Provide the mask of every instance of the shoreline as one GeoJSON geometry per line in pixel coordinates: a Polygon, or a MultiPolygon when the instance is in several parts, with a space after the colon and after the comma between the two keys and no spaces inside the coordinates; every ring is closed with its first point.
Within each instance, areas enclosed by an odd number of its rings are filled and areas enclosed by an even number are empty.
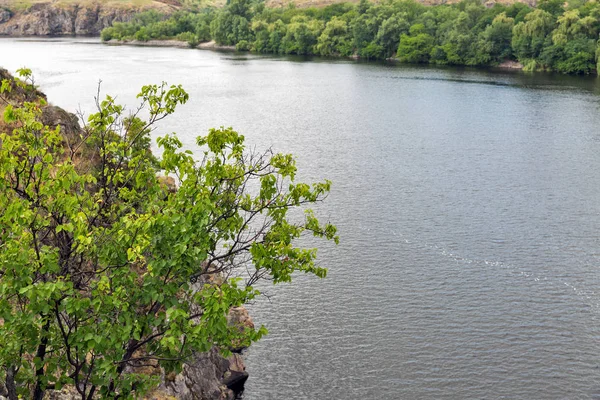
{"type": "Polygon", "coordinates": [[[131,41],[122,41],[114,39],[107,41],[101,41],[102,44],[115,45],[119,45],[145,47],[164,47],[181,48],[205,50],[228,51],[236,51],[235,46],[218,45],[215,41],[203,42],[194,47],[190,46],[188,42],[171,39],[142,41],[135,40],[131,41]]]}
{"type": "MultiPolygon", "coordinates": [[[[100,39],[99,43],[104,45],[117,46],[156,47],[204,50],[209,50],[223,52],[235,52],[252,54],[256,54],[249,51],[238,51],[235,46],[219,45],[214,41],[203,42],[194,47],[190,46],[187,42],[174,39],[155,39],[147,41],[140,41],[136,40],[128,41],[124,41],[113,39],[106,41],[101,40],[100,36],[90,35],[66,35],[48,36],[32,35],[22,36],[0,35],[0,39],[16,38],[19,39],[52,39],[75,38],[100,39]]],[[[497,65],[487,66],[468,66],[471,68],[482,70],[490,68],[503,71],[523,71],[523,66],[520,62],[513,60],[506,60],[497,65]]],[[[330,59],[358,61],[369,61],[368,59],[364,59],[355,54],[347,57],[339,56],[325,57],[330,59]]],[[[397,58],[386,58],[386,62],[398,63],[404,65],[420,65],[414,64],[401,63],[397,58]]],[[[261,55],[278,55],[274,53],[267,53],[261,55]]],[[[316,55],[308,55],[308,57],[323,57],[316,55]]],[[[427,63],[421,65],[430,66],[435,66],[427,63]]],[[[458,64],[457,67],[465,67],[458,64]]],[[[380,60],[370,60],[371,61],[382,61],[380,60]]]]}
{"type": "MultiPolygon", "coordinates": [[[[144,47],[169,47],[174,48],[207,50],[235,52],[256,54],[249,51],[238,51],[235,46],[219,45],[214,41],[205,42],[201,43],[194,47],[190,46],[187,42],[173,39],[166,39],[160,40],[156,39],[147,41],[123,41],[112,39],[108,41],[101,41],[102,44],[115,45],[126,45],[144,47]]],[[[513,60],[506,60],[499,64],[494,66],[472,66],[473,68],[482,69],[494,68],[506,71],[523,71],[523,66],[520,62],[513,60]]],[[[357,61],[369,61],[368,59],[364,59],[355,54],[347,57],[341,56],[332,56],[326,58],[337,59],[343,59],[357,61]]],[[[388,62],[401,63],[396,58],[388,58],[384,60],[388,62]]],[[[307,55],[310,57],[322,57],[317,55],[307,55]]],[[[266,53],[265,55],[277,55],[274,53],[266,53]]],[[[405,65],[417,65],[413,64],[400,63],[405,65]]],[[[430,66],[432,64],[422,64],[430,66]]],[[[375,61],[382,61],[380,60],[372,60],[375,61]]]]}

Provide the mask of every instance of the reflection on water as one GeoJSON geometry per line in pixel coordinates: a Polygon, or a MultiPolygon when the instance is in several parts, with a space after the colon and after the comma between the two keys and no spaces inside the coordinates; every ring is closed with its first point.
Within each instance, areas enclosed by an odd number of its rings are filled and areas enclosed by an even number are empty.
{"type": "Polygon", "coordinates": [[[255,320],[268,326],[271,333],[246,353],[250,374],[245,399],[600,399],[599,322],[600,200],[599,83],[593,78],[449,68],[419,67],[334,60],[252,56],[181,49],[98,46],[95,40],[31,41],[0,39],[0,64],[12,70],[25,65],[35,70],[38,82],[55,104],[90,113],[99,79],[105,93],[117,94],[120,101],[133,108],[136,92],[142,84],[161,82],[182,83],[192,98],[156,135],[177,130],[187,146],[193,147],[194,137],[214,126],[231,125],[245,135],[250,145],[296,153],[303,180],[330,179],[335,183],[329,200],[319,206],[318,214],[337,223],[343,242],[337,247],[326,245],[319,254],[331,273],[324,281],[299,275],[296,284],[261,288],[275,298],[258,300],[251,308],[255,320]]]}

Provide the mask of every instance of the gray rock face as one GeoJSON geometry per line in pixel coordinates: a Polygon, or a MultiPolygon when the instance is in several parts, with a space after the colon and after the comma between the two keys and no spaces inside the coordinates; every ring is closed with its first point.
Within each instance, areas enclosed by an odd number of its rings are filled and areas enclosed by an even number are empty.
{"type": "Polygon", "coordinates": [[[248,376],[243,363],[241,355],[233,353],[229,358],[223,358],[215,348],[209,352],[197,354],[194,359],[185,364],[182,372],[174,376],[165,376],[160,388],[149,399],[171,396],[179,400],[233,400],[243,385],[248,376]]]}
{"type": "MultiPolygon", "coordinates": [[[[4,9],[0,9],[0,35],[17,36],[49,36],[72,35],[99,35],[101,30],[116,22],[127,22],[141,9],[127,8],[109,8],[99,3],[82,5],[76,4],[68,6],[61,6],[51,3],[36,3],[26,10],[13,13],[4,9]]],[[[165,9],[160,11],[169,12],[165,9]]]]}
{"type": "MultiPolygon", "coordinates": [[[[150,399],[160,399],[166,396],[171,396],[179,400],[234,400],[237,394],[243,391],[244,384],[248,377],[242,356],[237,352],[226,358],[221,355],[215,347],[206,353],[197,353],[193,358],[185,364],[183,370],[180,374],[163,376],[162,383],[160,387],[150,399]]],[[[254,330],[254,324],[246,308],[242,306],[231,309],[228,316],[228,323],[241,329],[249,328],[254,330]]],[[[242,347],[232,350],[241,351],[242,347]]]]}
{"type": "Polygon", "coordinates": [[[6,22],[11,18],[12,14],[11,12],[5,9],[0,9],[0,24],[6,22]]]}

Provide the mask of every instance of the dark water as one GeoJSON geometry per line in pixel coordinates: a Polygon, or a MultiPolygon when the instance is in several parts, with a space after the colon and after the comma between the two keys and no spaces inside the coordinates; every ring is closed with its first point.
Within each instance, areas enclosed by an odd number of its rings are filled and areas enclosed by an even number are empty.
{"type": "Polygon", "coordinates": [[[251,305],[255,320],[270,327],[270,335],[247,351],[247,364],[250,374],[245,399],[600,399],[600,85],[596,79],[468,70],[407,67],[337,61],[301,62],[297,60],[177,49],[103,46],[90,41],[27,41],[0,39],[0,64],[12,70],[24,65],[34,69],[39,84],[53,102],[69,109],[91,110],[98,79],[103,79],[102,88],[132,107],[139,86],[153,82],[182,83],[192,96],[190,102],[162,126],[164,131],[177,131],[190,147],[195,136],[213,126],[231,125],[246,135],[249,144],[295,153],[304,179],[330,178],[335,184],[328,201],[319,208],[320,215],[337,223],[343,241],[338,247],[324,246],[320,254],[330,273],[326,280],[300,276],[293,285],[264,288],[274,298],[251,305]]]}

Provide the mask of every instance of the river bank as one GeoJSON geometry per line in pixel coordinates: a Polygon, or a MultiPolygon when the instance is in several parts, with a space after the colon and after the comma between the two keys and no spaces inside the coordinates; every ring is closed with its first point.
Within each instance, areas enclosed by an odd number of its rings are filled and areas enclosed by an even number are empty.
{"type": "MultiPolygon", "coordinates": [[[[235,46],[220,45],[213,41],[204,42],[192,47],[188,42],[173,39],[141,41],[136,40],[126,41],[112,39],[103,43],[110,45],[115,45],[145,47],[160,47],[181,48],[218,51],[224,51],[256,54],[250,51],[243,51],[237,50],[235,46]]],[[[495,69],[504,70],[523,70],[523,66],[520,62],[513,60],[506,60],[494,67],[495,69]]],[[[350,56],[330,56],[327,58],[338,59],[344,59],[358,61],[365,61],[357,54],[350,56]]],[[[389,58],[385,61],[396,63],[402,63],[396,58],[389,58]]],[[[478,69],[489,69],[489,67],[481,67],[478,69]]]]}
{"type": "Polygon", "coordinates": [[[212,41],[201,43],[194,47],[190,46],[190,44],[184,41],[174,40],[158,40],[140,41],[136,40],[128,41],[124,41],[114,39],[102,43],[110,45],[123,45],[127,46],[150,47],[161,47],[184,48],[193,48],[203,50],[233,51],[236,51],[235,46],[218,45],[215,41],[212,41]]]}

